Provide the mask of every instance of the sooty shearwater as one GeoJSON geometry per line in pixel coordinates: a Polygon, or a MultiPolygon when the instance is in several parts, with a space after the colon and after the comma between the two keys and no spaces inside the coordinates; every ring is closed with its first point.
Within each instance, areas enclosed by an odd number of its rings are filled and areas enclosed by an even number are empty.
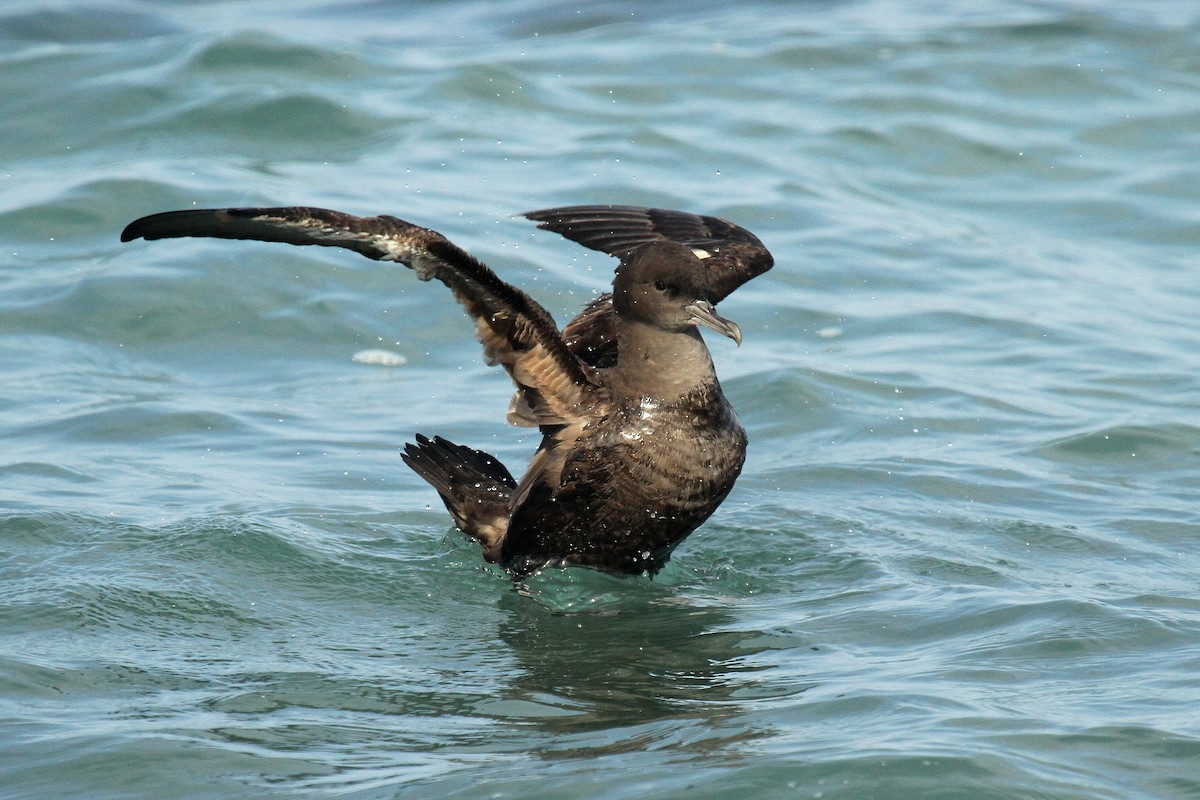
{"type": "Polygon", "coordinates": [[[543,228],[620,259],[611,293],[596,298],[560,333],[548,311],[438,232],[386,215],[362,218],[331,210],[303,207],[199,209],[165,212],[137,219],[123,230],[121,241],[197,236],[344,247],[376,260],[399,262],[413,269],[421,280],[437,279],[448,286],[474,322],[488,362],[503,365],[517,387],[507,417],[513,425],[539,428],[543,438],[524,477],[518,482],[496,458],[471,448],[420,435],[404,449],[403,460],[437,490],[458,527],[483,545],[484,557],[519,578],[551,566],[584,566],[620,574],[656,573],[677,545],[713,513],[729,492],[744,463],[747,436],[722,391],[698,326],[705,326],[741,343],[740,328],[715,312],[714,304],[773,265],[772,256],[753,233],[723,219],[676,211],[628,206],[589,205],[545,209],[524,214],[543,228]]]}

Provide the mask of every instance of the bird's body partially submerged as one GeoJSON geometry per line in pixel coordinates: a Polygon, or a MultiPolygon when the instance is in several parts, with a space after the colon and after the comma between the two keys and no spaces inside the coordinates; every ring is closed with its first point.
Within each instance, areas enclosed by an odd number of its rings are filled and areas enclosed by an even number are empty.
{"type": "Polygon", "coordinates": [[[712,304],[772,265],[771,256],[753,234],[721,219],[663,210],[616,206],[576,206],[532,212],[525,215],[573,240],[621,258],[612,294],[596,299],[561,333],[541,306],[439,234],[392,217],[361,218],[314,208],[214,209],[168,212],[139,219],[125,229],[121,240],[205,236],[347,247],[374,259],[405,263],[423,279],[437,278],[449,287],[474,321],[488,361],[503,365],[518,387],[508,414],[512,424],[539,427],[544,437],[525,476],[518,482],[493,456],[435,437],[407,445],[403,459],[438,491],[459,528],[482,543],[485,557],[522,576],[548,566],[579,565],[625,574],[656,573],[679,542],[709,517],[729,493],[745,459],[746,435],[721,390],[698,324],[740,341],[738,326],[718,316],[712,304]]]}
{"type": "Polygon", "coordinates": [[[643,397],[616,404],[606,415],[586,425],[565,454],[557,483],[539,479],[511,518],[500,558],[520,574],[546,564],[579,565],[626,573],[657,572],[678,543],[704,521],[727,496],[741,470],[745,458],[746,434],[716,383],[697,387],[672,401],[643,397]]]}

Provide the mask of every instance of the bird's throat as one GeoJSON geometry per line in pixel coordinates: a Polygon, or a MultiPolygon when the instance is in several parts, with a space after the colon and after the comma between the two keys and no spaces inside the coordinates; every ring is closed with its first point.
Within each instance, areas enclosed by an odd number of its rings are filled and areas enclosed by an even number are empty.
{"type": "Polygon", "coordinates": [[[682,331],[669,331],[637,321],[620,320],[617,328],[618,348],[618,364],[610,370],[610,384],[618,395],[648,397],[670,402],[691,393],[701,386],[716,383],[716,376],[710,354],[698,330],[691,326],[682,331]]]}

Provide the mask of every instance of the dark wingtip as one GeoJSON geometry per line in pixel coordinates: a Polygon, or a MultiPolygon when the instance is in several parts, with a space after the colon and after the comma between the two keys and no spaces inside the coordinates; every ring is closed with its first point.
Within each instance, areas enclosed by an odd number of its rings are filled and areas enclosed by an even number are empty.
{"type": "Polygon", "coordinates": [[[291,209],[240,207],[236,208],[195,208],[160,212],[138,218],[128,224],[121,233],[121,241],[126,242],[141,238],[148,240],[194,236],[214,236],[220,238],[243,238],[236,236],[223,235],[215,229],[230,218],[252,218],[274,211],[285,211],[291,209]]]}
{"type": "Polygon", "coordinates": [[[128,242],[142,237],[141,224],[142,220],[138,219],[128,224],[123,230],[120,235],[120,242],[128,242]]]}
{"type": "Polygon", "coordinates": [[[525,211],[516,215],[539,223],[538,228],[549,229],[565,214],[596,214],[622,207],[611,204],[587,204],[583,205],[559,206],[525,211]]]}
{"type": "Polygon", "coordinates": [[[126,242],[141,238],[148,240],[167,238],[178,234],[163,230],[163,222],[169,222],[183,214],[188,214],[189,210],[175,211],[161,212],[141,217],[129,223],[121,233],[121,241],[126,242]]]}
{"type": "Polygon", "coordinates": [[[550,223],[546,214],[549,209],[538,209],[519,213],[518,216],[538,223],[537,227],[544,230],[549,229],[550,223]]]}

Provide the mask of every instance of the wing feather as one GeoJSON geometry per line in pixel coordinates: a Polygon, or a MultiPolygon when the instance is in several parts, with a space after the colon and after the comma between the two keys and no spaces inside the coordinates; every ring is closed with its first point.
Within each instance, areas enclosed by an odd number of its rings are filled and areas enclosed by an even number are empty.
{"type": "Polygon", "coordinates": [[[617,205],[581,205],[552,208],[526,212],[523,216],[540,223],[539,228],[553,231],[586,247],[620,257],[633,248],[652,241],[669,240],[688,245],[703,259],[708,272],[709,300],[718,303],[744,283],[773,267],[773,257],[756,235],[741,227],[721,218],[665,209],[617,205]]]}
{"type": "Polygon", "coordinates": [[[331,210],[306,207],[195,209],[156,214],[130,222],[121,235],[122,241],[184,237],[207,237],[241,239],[348,248],[374,260],[399,262],[413,269],[421,280],[437,279],[449,287],[475,323],[488,362],[503,365],[517,385],[525,415],[512,421],[517,424],[561,425],[587,417],[608,398],[593,370],[569,350],[550,314],[527,294],[500,279],[491,269],[437,232],[391,216],[359,217],[331,210]]]}

